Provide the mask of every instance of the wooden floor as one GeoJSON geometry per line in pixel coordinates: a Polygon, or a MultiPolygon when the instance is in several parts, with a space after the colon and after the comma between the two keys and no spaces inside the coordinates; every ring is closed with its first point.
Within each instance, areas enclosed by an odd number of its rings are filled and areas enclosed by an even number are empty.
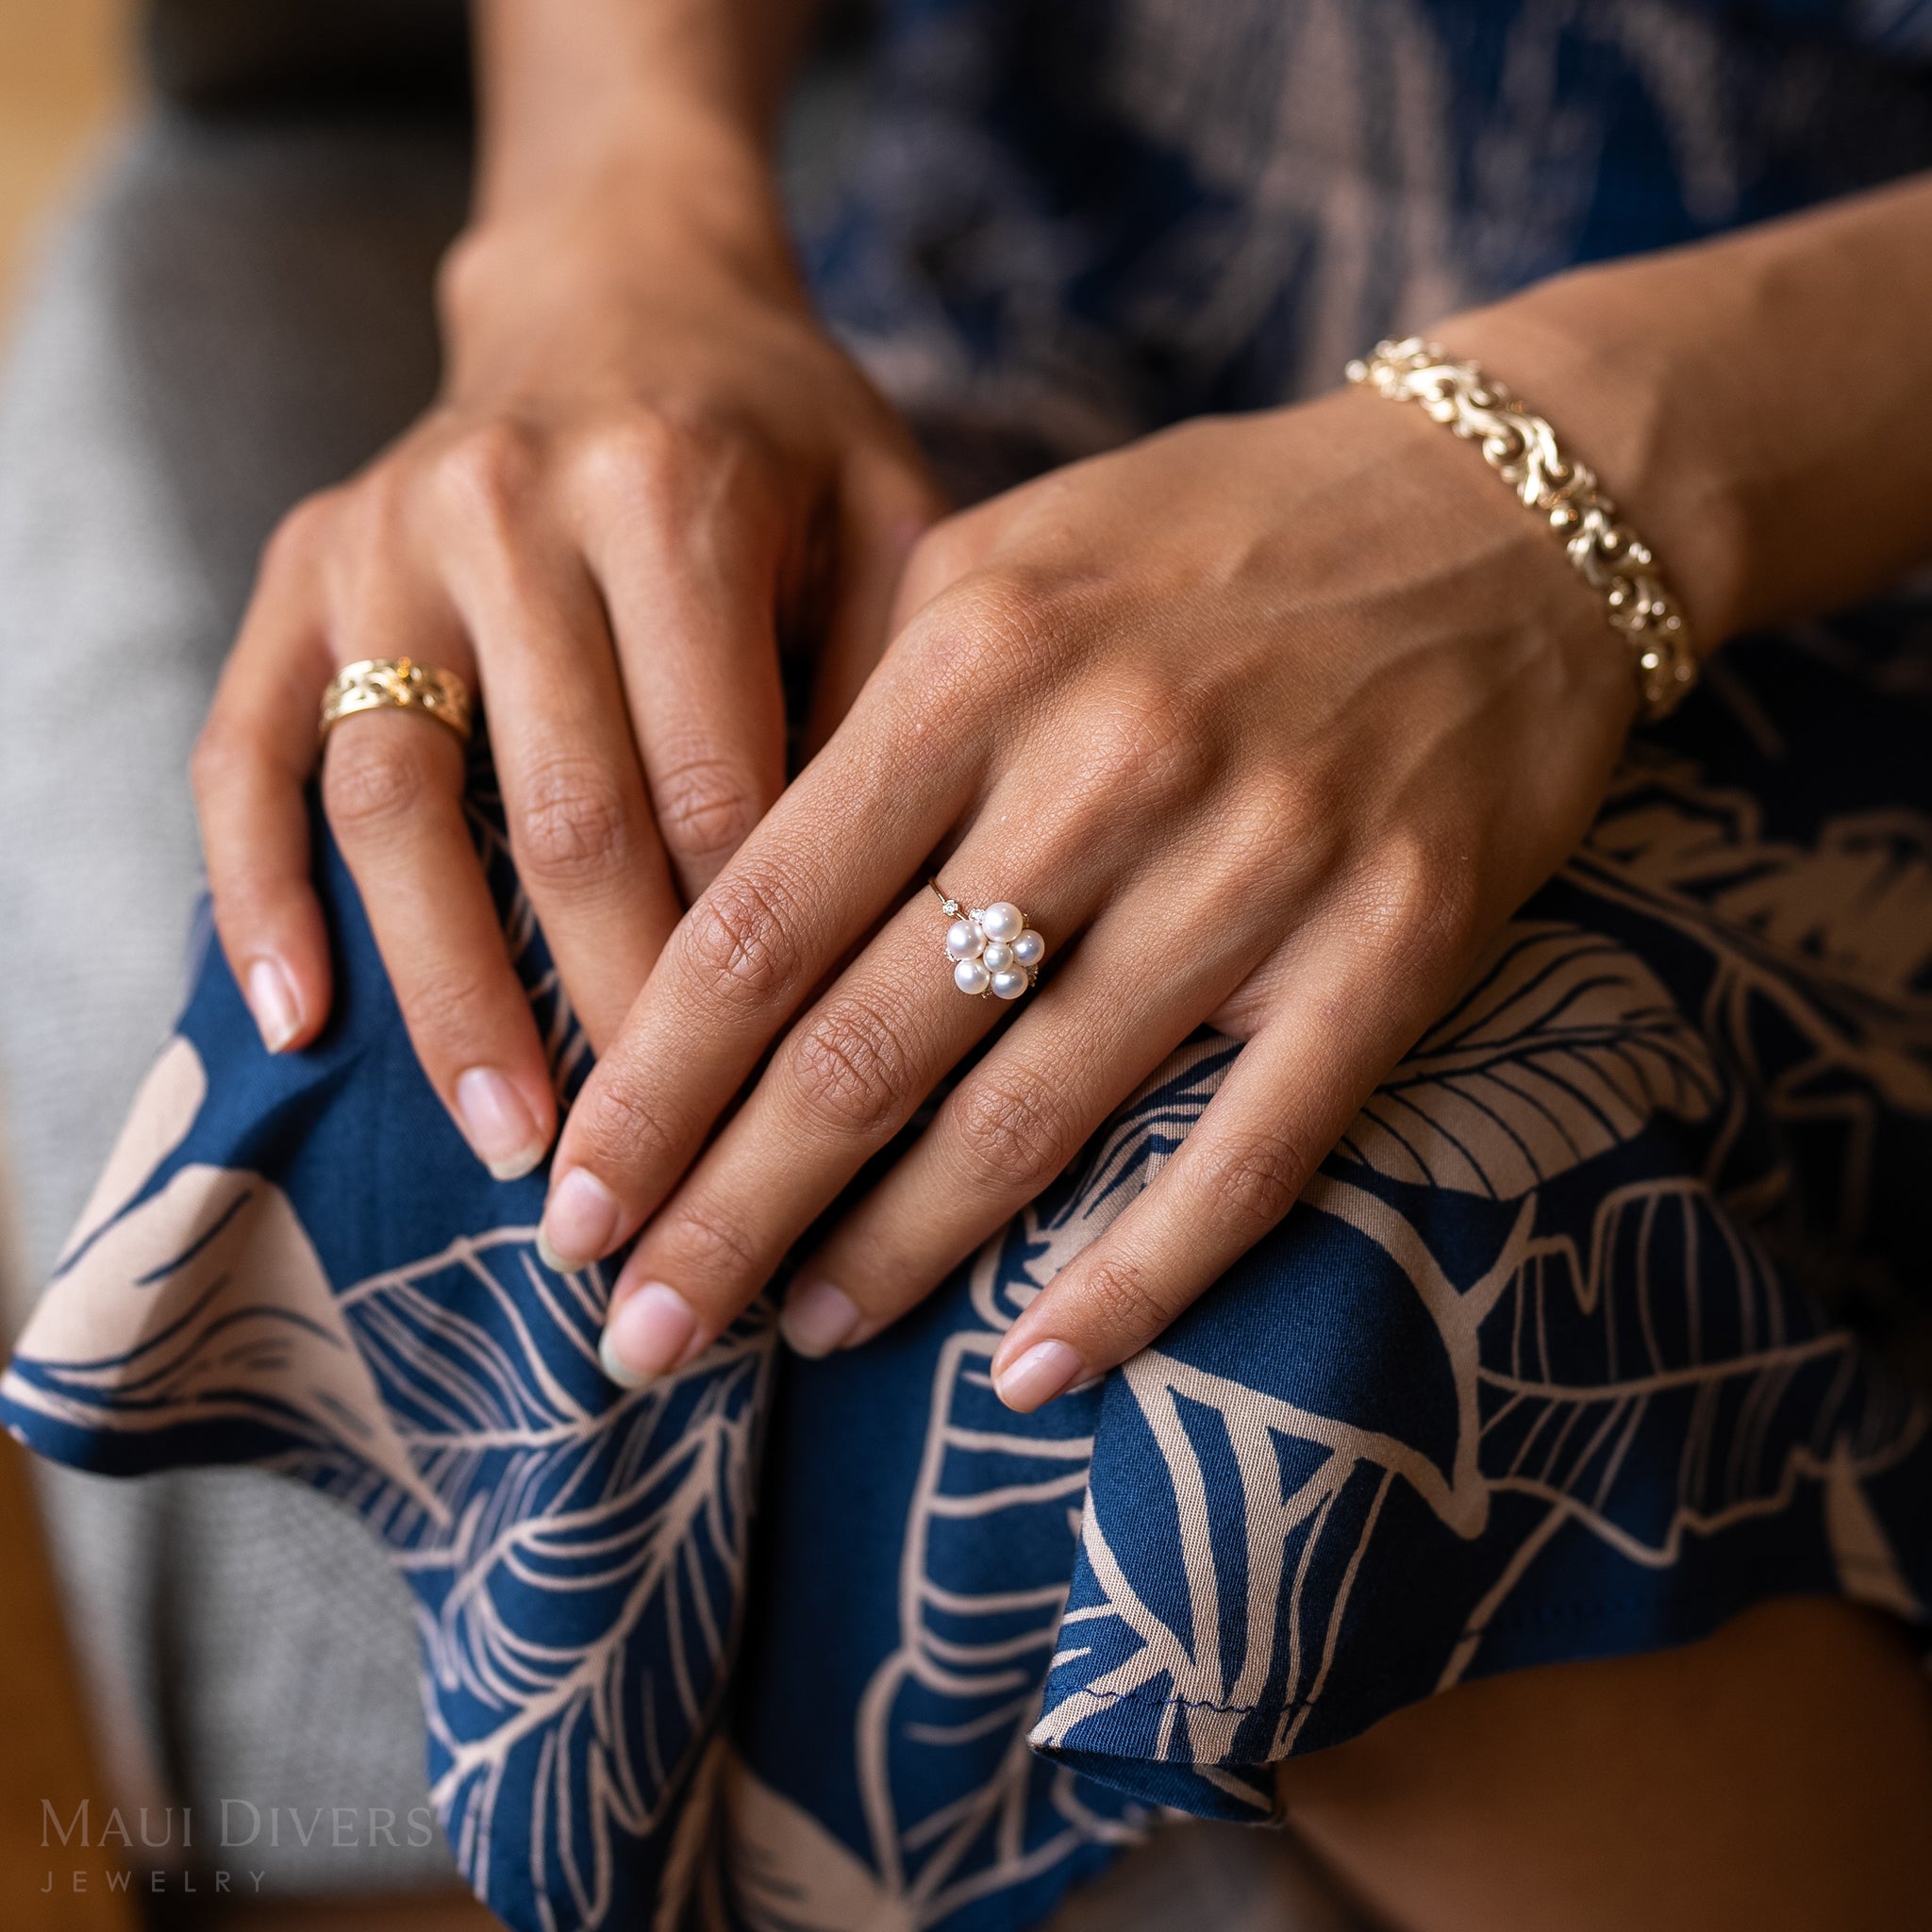
{"type": "Polygon", "coordinates": [[[130,91],[126,55],[129,0],[0,0],[0,316],[4,316],[38,221],[125,104],[130,91]]]}

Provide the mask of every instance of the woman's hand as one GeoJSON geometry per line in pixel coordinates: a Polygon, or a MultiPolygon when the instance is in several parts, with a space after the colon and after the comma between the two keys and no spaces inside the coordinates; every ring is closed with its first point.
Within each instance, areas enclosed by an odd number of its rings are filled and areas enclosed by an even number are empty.
{"type": "Polygon", "coordinates": [[[1586,831],[1636,706],[1628,657],[1550,534],[1465,447],[1417,411],[1353,391],[1260,417],[1199,422],[1048,477],[938,526],[918,549],[900,600],[903,628],[844,724],[691,910],[564,1126],[542,1239],[560,1264],[585,1264],[643,1228],[615,1290],[606,1366],[631,1383],[690,1359],[755,1295],[837,1194],[1008,1008],[955,990],[929,872],[964,903],[1017,902],[1048,941],[1045,975],[915,1143],[826,1236],[791,1285],[785,1331],[808,1354],[859,1342],[900,1315],[1053,1179],[1109,1113],[1203,1021],[1247,1041],[1208,1110],[1155,1182],[1013,1326],[993,1364],[1002,1398],[1025,1410],[1143,1347],[1281,1217],[1365,1097],[1453,994],[1482,944],[1586,831]],[[704,1144],[775,1040],[777,1048],[741,1108],[704,1144]]]}
{"type": "MultiPolygon", "coordinates": [[[[823,638],[819,706],[835,719],[871,668],[904,558],[938,507],[907,434],[814,320],[794,275],[762,156],[692,120],[658,165],[523,196],[457,246],[443,278],[448,381],[438,406],[355,479],[299,507],[275,538],[195,759],[194,775],[219,935],[271,1050],[306,1044],[324,1024],[331,1000],[327,939],[311,884],[304,787],[314,765],[317,705],[335,668],[355,658],[411,657],[465,676],[487,708],[513,855],[571,1000],[596,1046],[608,1042],[687,900],[708,884],[782,789],[786,736],[776,641],[786,632],[823,638]]],[[[484,1162],[505,1178],[536,1166],[556,1129],[552,1075],[464,823],[459,743],[436,723],[391,710],[345,719],[328,740],[322,793],[427,1075],[484,1162]]]]}

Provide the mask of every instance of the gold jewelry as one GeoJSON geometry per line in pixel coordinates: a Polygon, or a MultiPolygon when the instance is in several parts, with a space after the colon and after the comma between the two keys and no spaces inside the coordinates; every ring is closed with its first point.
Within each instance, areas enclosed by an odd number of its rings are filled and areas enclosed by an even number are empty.
{"type": "Polygon", "coordinates": [[[1465,440],[1480,440],[1482,455],[1526,506],[1547,514],[1579,576],[1603,597],[1607,623],[1628,642],[1646,723],[1666,718],[1697,681],[1698,659],[1682,608],[1657,568],[1651,550],[1619,514],[1590,467],[1562,454],[1550,423],[1529,411],[1505,386],[1486,376],[1474,363],[1453,361],[1440,346],[1416,338],[1380,342],[1372,356],[1347,364],[1348,381],[1370,386],[1391,401],[1417,401],[1430,417],[1465,440]]]}
{"type": "Polygon", "coordinates": [[[418,662],[407,656],[396,659],[369,659],[349,663],[338,672],[324,692],[319,722],[319,740],[325,742],[331,729],[346,716],[389,708],[420,712],[448,726],[466,742],[472,730],[472,700],[468,686],[456,673],[418,662]]]}
{"type": "Polygon", "coordinates": [[[1011,902],[996,901],[982,908],[963,909],[935,877],[926,881],[951,923],[942,947],[958,989],[963,993],[984,997],[989,993],[1004,1001],[1018,999],[1034,985],[1046,948],[1042,935],[1027,924],[1024,915],[1011,902]]]}

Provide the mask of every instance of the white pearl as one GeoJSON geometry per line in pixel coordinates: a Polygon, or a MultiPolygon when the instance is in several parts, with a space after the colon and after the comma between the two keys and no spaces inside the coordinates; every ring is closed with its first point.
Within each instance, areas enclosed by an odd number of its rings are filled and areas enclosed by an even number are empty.
{"type": "Polygon", "coordinates": [[[1021,966],[1030,968],[1038,965],[1043,957],[1045,949],[1043,938],[1037,930],[1029,928],[1023,931],[1012,942],[1011,951],[1014,961],[1021,966]]]}
{"type": "Polygon", "coordinates": [[[970,922],[962,919],[955,922],[948,929],[945,944],[948,955],[958,962],[976,958],[986,944],[983,936],[970,922]]]}
{"type": "Polygon", "coordinates": [[[1029,975],[1021,968],[1011,967],[991,975],[991,991],[996,997],[1008,1001],[1016,999],[1028,990],[1030,982],[1029,975]]]}
{"type": "Polygon", "coordinates": [[[1024,916],[1017,907],[1008,902],[997,902],[985,909],[979,922],[990,940],[1011,942],[1025,925],[1024,916]]]}
{"type": "Polygon", "coordinates": [[[1015,953],[1013,947],[1002,941],[995,941],[986,944],[982,955],[983,962],[991,973],[998,973],[1015,964],[1015,953]]]}
{"type": "Polygon", "coordinates": [[[979,958],[966,958],[958,961],[954,970],[955,984],[961,992],[971,995],[984,993],[991,983],[991,976],[979,958]]]}

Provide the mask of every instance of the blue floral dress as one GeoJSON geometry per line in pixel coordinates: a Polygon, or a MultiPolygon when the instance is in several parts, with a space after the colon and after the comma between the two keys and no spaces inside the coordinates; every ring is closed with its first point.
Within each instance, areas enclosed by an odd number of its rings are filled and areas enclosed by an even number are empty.
{"type": "MultiPolygon", "coordinates": [[[[865,1349],[819,1364],[781,1358],[762,1306],[678,1377],[627,1395],[601,1376],[594,1348],[610,1270],[555,1275],[532,1246],[544,1177],[496,1185],[472,1159],[417,1070],[348,874],[320,826],[315,864],[337,926],[340,1009],[311,1051],[268,1058],[217,950],[203,946],[187,1007],[0,1390],[7,1425],[42,1453],[108,1473],[243,1459],[280,1469],[359,1511],[414,1592],[433,1793],[471,1881],[519,1932],[600,1927],[984,1928],[1030,1926],[1165,1807],[1265,1821],[1276,1759],[1333,1743],[1451,1684],[1525,1665],[1682,1643],[1767,1595],[1822,1591],[1881,1607],[1923,1629],[1932,1599],[1932,1448],[1922,1397],[1932,1250],[1932,600],[1907,589],[1859,612],[1733,643],[1674,721],[1638,735],[1583,847],[1498,937],[1457,1001],[1372,1099],[1289,1219],[1153,1347],[1100,1386],[1018,1418],[992,1398],[987,1364],[1018,1310],[1159,1171],[1237,1052],[1203,1034],[1166,1063],[1047,1192],[915,1314],[865,1349]]],[[[1907,0],[903,0],[891,17],[852,191],[813,260],[824,309],[969,492],[1195,412],[1257,406],[1325,388],[1362,345],[1575,262],[1684,241],[1932,165],[1932,4],[1907,0]]],[[[564,1091],[587,1057],[513,872],[481,745],[473,824],[564,1091]]]]}

